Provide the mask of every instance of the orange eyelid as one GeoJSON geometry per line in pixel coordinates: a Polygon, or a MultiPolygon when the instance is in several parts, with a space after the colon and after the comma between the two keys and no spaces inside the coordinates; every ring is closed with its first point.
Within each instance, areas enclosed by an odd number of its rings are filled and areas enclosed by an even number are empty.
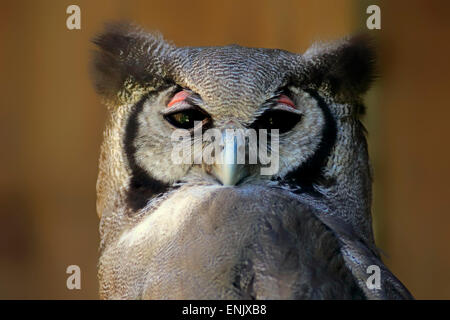
{"type": "Polygon", "coordinates": [[[293,101],[288,97],[287,96],[282,94],[281,96],[280,94],[278,101],[276,102],[284,104],[290,107],[295,108],[295,105],[293,101]]]}
{"type": "Polygon", "coordinates": [[[177,93],[176,93],[168,104],[167,107],[170,107],[176,103],[180,102],[186,99],[189,95],[189,93],[185,91],[181,91],[177,93]]]}

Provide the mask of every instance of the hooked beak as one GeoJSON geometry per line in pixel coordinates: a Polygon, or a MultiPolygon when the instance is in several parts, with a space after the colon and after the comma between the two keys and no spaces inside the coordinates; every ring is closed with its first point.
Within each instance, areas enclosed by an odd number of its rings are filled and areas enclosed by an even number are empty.
{"type": "Polygon", "coordinates": [[[222,134],[221,144],[223,148],[220,154],[216,156],[215,164],[213,165],[212,172],[213,174],[223,185],[232,186],[237,184],[248,174],[245,165],[245,139],[242,139],[235,134],[231,133],[227,130],[224,130],[222,134]]]}

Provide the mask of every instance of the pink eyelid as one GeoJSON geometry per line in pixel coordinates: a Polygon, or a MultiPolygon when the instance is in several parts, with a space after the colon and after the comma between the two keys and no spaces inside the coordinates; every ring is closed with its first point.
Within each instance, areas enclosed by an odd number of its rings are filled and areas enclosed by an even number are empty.
{"type": "Polygon", "coordinates": [[[167,107],[170,107],[177,103],[182,101],[186,99],[189,95],[189,93],[183,90],[175,94],[171,100],[168,104],[167,107]]]}
{"type": "MultiPolygon", "coordinates": [[[[181,91],[174,95],[170,102],[168,103],[167,107],[170,107],[177,103],[182,101],[186,99],[189,95],[189,93],[185,91],[181,91]]],[[[288,97],[285,95],[280,95],[280,96],[277,102],[288,106],[295,109],[295,105],[293,101],[288,97]]]]}
{"type": "Polygon", "coordinates": [[[278,100],[277,102],[281,104],[284,104],[290,107],[295,109],[295,105],[293,101],[288,97],[286,95],[282,94],[283,95],[280,95],[278,100]]]}

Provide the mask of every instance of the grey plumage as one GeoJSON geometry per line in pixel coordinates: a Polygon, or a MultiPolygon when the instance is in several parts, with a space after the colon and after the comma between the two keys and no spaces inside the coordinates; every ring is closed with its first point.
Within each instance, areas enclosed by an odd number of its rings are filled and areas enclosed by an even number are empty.
{"type": "Polygon", "coordinates": [[[311,299],[328,298],[411,298],[410,294],[382,263],[374,243],[371,216],[371,178],[364,129],[359,119],[362,108],[361,95],[368,89],[373,75],[373,50],[365,37],[348,38],[331,44],[315,45],[303,55],[272,49],[247,48],[234,45],[223,47],[176,47],[158,37],[126,24],[114,24],[93,41],[101,48],[94,56],[93,73],[96,87],[109,107],[111,114],[100,156],[97,210],[100,216],[101,254],[99,265],[100,291],[101,298],[212,298],[311,299]],[[174,95],[184,89],[192,101],[188,103],[210,117],[210,126],[222,130],[228,126],[243,128],[256,124],[267,110],[281,108],[286,112],[297,112],[302,118],[280,136],[280,167],[276,175],[259,176],[256,165],[247,167],[244,179],[231,186],[223,185],[211,174],[216,168],[203,164],[174,165],[170,160],[172,148],[170,136],[175,127],[166,120],[167,105],[174,95]],[[381,289],[369,289],[366,285],[368,265],[381,267],[381,289]],[[295,111],[277,104],[277,99],[286,94],[295,104],[295,111]]]}

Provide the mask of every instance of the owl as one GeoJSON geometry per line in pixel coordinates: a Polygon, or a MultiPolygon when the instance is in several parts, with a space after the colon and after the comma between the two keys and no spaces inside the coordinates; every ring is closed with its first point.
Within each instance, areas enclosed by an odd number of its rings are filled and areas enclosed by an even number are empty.
{"type": "Polygon", "coordinates": [[[316,43],[302,55],[277,49],[251,48],[234,45],[219,47],[178,47],[132,24],[113,23],[93,40],[99,48],[94,52],[92,71],[95,87],[110,111],[101,149],[97,185],[97,210],[100,220],[100,254],[98,269],[100,297],[104,299],[410,299],[411,294],[382,262],[374,241],[371,216],[371,174],[364,128],[360,121],[364,111],[362,95],[369,87],[374,74],[374,50],[366,36],[353,36],[331,43],[316,43]]]}

